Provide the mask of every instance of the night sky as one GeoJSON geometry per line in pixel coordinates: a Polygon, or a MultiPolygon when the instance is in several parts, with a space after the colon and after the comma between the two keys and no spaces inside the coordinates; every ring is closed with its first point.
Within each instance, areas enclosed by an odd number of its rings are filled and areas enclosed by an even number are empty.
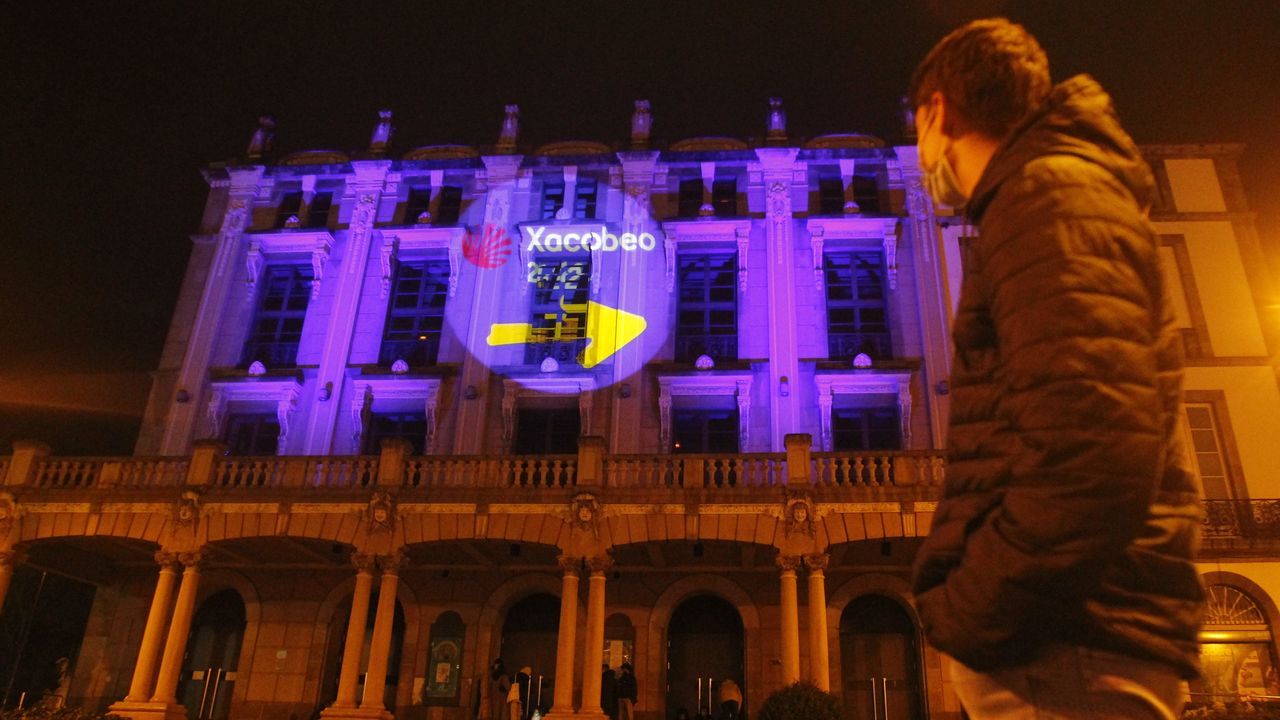
{"type": "Polygon", "coordinates": [[[783,97],[793,138],[848,131],[870,132],[897,142],[897,102],[917,61],[948,29],[971,18],[1001,13],[1026,25],[1047,49],[1055,80],[1090,72],[1112,93],[1125,126],[1139,143],[1245,142],[1242,172],[1265,244],[1280,247],[1280,2],[960,1],[707,3],[423,2],[411,3],[8,3],[1,31],[4,145],[0,161],[0,455],[14,438],[34,437],[52,444],[56,454],[128,454],[146,395],[206,195],[200,168],[242,154],[259,113],[277,116],[277,150],[364,148],[381,107],[395,111],[395,153],[426,143],[494,143],[506,102],[521,105],[522,145],[565,139],[624,140],[633,99],[649,98],[658,142],[705,134],[761,136],[769,96],[783,97]]]}

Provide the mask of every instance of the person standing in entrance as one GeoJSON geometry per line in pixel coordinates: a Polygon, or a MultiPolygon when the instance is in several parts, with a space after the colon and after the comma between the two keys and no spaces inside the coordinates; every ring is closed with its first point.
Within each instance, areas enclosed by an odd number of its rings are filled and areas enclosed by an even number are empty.
{"type": "Polygon", "coordinates": [[[490,689],[490,703],[491,717],[495,720],[508,720],[507,698],[511,685],[511,678],[506,674],[504,661],[499,657],[494,660],[489,669],[490,689]]]}
{"type": "Polygon", "coordinates": [[[741,689],[732,678],[726,678],[719,686],[717,695],[721,710],[720,715],[721,720],[738,720],[740,710],[743,700],[741,689]]]}
{"type": "Polygon", "coordinates": [[[972,718],[1176,718],[1182,706],[1181,680],[1197,676],[1197,635],[1204,595],[1194,564],[1200,514],[1198,489],[1180,433],[1182,362],[1180,339],[1159,264],[1159,237],[1147,218],[1154,187],[1152,172],[1120,125],[1107,93],[1089,76],[1077,76],[1053,87],[1044,50],[1024,28],[1001,18],[971,22],[948,35],[931,50],[913,76],[910,92],[924,187],[937,203],[961,208],[979,233],[968,244],[955,323],[947,474],[944,493],[914,567],[913,591],[927,640],[952,658],[953,687],[972,718]]]}
{"type": "Polygon", "coordinates": [[[633,711],[638,698],[638,691],[637,682],[630,663],[624,662],[620,668],[620,675],[617,682],[618,715],[616,720],[634,720],[633,711]]]}
{"type": "Polygon", "coordinates": [[[606,663],[602,665],[601,692],[601,706],[605,714],[612,720],[616,720],[618,711],[618,687],[617,676],[614,670],[606,663]]]}

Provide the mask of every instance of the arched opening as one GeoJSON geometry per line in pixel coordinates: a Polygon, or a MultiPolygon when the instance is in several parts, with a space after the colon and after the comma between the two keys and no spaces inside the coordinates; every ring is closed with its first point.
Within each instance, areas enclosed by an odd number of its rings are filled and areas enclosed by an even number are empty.
{"type": "Polygon", "coordinates": [[[848,720],[871,718],[887,720],[915,720],[922,718],[920,645],[916,628],[912,618],[901,604],[883,595],[869,594],[855,599],[846,606],[840,620],[840,633],[844,694],[844,717],[848,720]]]}
{"type": "Polygon", "coordinates": [[[178,698],[187,709],[188,718],[195,720],[225,720],[229,714],[242,640],[246,623],[245,606],[241,596],[235,590],[227,589],[215,593],[202,603],[193,619],[186,652],[186,656],[178,690],[178,698]]]}
{"type": "Polygon", "coordinates": [[[528,668],[528,681],[522,680],[521,696],[523,708],[539,707],[545,715],[552,701],[559,626],[560,599],[550,594],[541,593],[528,596],[516,603],[508,610],[502,629],[500,655],[509,674],[516,675],[524,668],[528,668]]]}
{"type": "Polygon", "coordinates": [[[1207,604],[1204,624],[1200,634],[1202,676],[1190,684],[1193,703],[1208,704],[1239,701],[1242,695],[1280,695],[1280,681],[1277,677],[1272,632],[1265,613],[1254,598],[1240,589],[1224,584],[1212,584],[1207,587],[1207,604]]]}
{"type": "Polygon", "coordinates": [[[414,699],[426,705],[458,705],[466,626],[457,612],[448,611],[441,614],[431,626],[427,666],[427,675],[422,697],[414,699]]]}
{"type": "Polygon", "coordinates": [[[667,633],[667,717],[674,718],[682,707],[691,717],[696,716],[698,707],[711,709],[714,716],[720,713],[717,691],[724,679],[731,678],[740,686],[745,698],[745,640],[743,623],[737,608],[722,598],[702,593],[686,599],[673,611],[667,633]]]}
{"type": "Polygon", "coordinates": [[[605,625],[605,636],[604,663],[616,671],[624,663],[634,664],[635,640],[635,629],[630,619],[625,614],[615,613],[606,618],[605,625]]]}
{"type": "MultiPolygon", "coordinates": [[[[336,699],[353,599],[349,596],[337,606],[329,623],[318,710],[330,706],[336,699]]],[[[394,709],[401,665],[401,656],[405,632],[405,617],[401,602],[396,600],[383,701],[385,707],[394,709]]],[[[378,601],[378,590],[371,594],[366,622],[358,679],[357,698],[362,698],[364,693],[365,671],[367,670],[378,601]]]]}

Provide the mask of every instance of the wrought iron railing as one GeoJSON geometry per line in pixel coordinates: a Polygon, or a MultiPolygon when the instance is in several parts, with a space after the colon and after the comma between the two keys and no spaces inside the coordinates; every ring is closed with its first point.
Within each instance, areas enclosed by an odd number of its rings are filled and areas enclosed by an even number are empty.
{"type": "Polygon", "coordinates": [[[838,333],[828,332],[829,359],[851,360],[859,354],[864,353],[875,359],[888,359],[892,357],[891,339],[889,333],[885,332],[876,333],[871,332],[838,333]]]}
{"type": "Polygon", "coordinates": [[[432,366],[437,363],[440,343],[439,337],[429,335],[424,339],[400,340],[383,340],[379,355],[379,366],[388,367],[397,360],[403,360],[411,367],[423,367],[432,366]]]}
{"type": "Polygon", "coordinates": [[[524,356],[524,364],[529,365],[539,365],[548,357],[554,358],[559,365],[574,365],[579,364],[581,355],[587,347],[588,341],[585,337],[569,340],[538,342],[531,342],[525,345],[524,356]]]}
{"type": "Polygon", "coordinates": [[[1203,505],[1205,510],[1202,527],[1202,533],[1205,538],[1280,539],[1280,499],[1250,499],[1248,500],[1204,500],[1203,505]]]}
{"type": "Polygon", "coordinates": [[[256,361],[262,362],[265,367],[269,369],[296,367],[299,342],[295,341],[271,342],[250,341],[246,343],[242,357],[241,367],[247,367],[256,361]]]}
{"type": "Polygon", "coordinates": [[[702,355],[706,355],[717,361],[734,361],[738,359],[738,338],[736,334],[730,335],[687,335],[677,334],[675,341],[675,361],[685,363],[692,363],[702,355]]]}

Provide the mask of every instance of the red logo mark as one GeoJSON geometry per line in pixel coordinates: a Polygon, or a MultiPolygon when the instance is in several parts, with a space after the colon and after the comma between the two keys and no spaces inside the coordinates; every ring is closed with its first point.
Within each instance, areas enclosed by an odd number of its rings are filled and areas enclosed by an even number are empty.
{"type": "Polygon", "coordinates": [[[477,240],[469,230],[462,240],[462,252],[465,258],[474,265],[483,269],[492,269],[500,267],[506,263],[512,252],[511,247],[511,241],[503,228],[486,224],[481,238],[477,240]]]}

